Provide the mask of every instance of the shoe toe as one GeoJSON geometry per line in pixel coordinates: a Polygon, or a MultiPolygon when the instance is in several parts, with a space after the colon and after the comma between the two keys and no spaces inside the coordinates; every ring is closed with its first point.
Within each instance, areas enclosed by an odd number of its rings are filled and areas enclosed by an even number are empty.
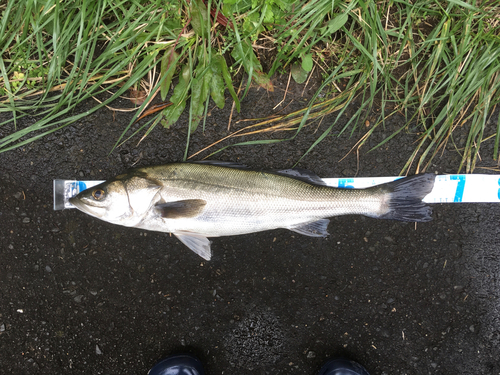
{"type": "Polygon", "coordinates": [[[366,369],[362,366],[359,363],[342,358],[336,358],[327,362],[321,369],[318,375],[369,375],[366,369]]]}
{"type": "Polygon", "coordinates": [[[178,355],[174,355],[166,358],[157,363],[148,373],[148,375],[205,375],[201,362],[195,357],[188,354],[182,354],[178,355]]]}

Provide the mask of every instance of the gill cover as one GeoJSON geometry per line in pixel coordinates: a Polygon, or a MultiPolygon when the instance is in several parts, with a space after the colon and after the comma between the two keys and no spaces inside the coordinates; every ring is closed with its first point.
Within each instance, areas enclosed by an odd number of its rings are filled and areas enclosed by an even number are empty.
{"type": "Polygon", "coordinates": [[[134,225],[141,221],[148,213],[154,204],[159,200],[159,196],[155,198],[161,187],[157,182],[144,177],[134,176],[122,181],[127,193],[131,212],[136,223],[130,225],[134,225]]]}

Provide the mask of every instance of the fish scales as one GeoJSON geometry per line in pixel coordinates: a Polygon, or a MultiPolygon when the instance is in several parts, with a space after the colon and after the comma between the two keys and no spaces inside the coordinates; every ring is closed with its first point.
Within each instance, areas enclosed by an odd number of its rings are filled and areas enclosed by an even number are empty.
{"type": "MultiPolygon", "coordinates": [[[[192,223],[188,229],[211,236],[232,235],[291,226],[308,221],[313,221],[321,218],[349,213],[354,214],[372,214],[382,208],[380,199],[362,190],[336,189],[324,186],[315,185],[271,173],[248,170],[240,170],[202,164],[174,164],[169,171],[161,170],[147,172],[151,177],[160,181],[164,186],[161,192],[162,198],[166,201],[200,198],[207,201],[207,208],[196,223],[192,223]]],[[[187,223],[179,221],[171,224],[177,229],[187,223]]]]}

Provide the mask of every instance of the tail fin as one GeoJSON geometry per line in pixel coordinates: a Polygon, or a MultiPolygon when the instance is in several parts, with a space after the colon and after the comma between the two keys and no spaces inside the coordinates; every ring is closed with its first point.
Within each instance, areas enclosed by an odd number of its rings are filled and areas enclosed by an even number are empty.
{"type": "Polygon", "coordinates": [[[400,179],[386,184],[378,186],[387,193],[387,199],[386,203],[388,207],[388,211],[378,218],[415,222],[424,222],[431,221],[432,209],[421,200],[432,191],[435,179],[435,174],[420,174],[400,179]]]}

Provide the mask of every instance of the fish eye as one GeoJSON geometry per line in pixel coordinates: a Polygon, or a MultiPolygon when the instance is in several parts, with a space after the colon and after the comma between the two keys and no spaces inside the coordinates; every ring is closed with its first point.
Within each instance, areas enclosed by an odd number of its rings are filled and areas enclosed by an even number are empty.
{"type": "Polygon", "coordinates": [[[105,194],[104,190],[100,189],[95,189],[92,193],[93,198],[96,200],[100,200],[104,198],[105,194]]]}

